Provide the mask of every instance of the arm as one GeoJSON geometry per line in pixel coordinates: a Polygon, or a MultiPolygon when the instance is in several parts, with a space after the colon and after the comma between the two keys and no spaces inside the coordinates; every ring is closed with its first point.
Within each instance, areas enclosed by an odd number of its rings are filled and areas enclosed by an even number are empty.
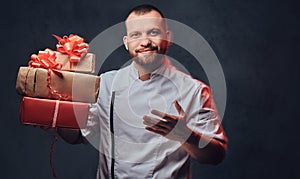
{"type": "Polygon", "coordinates": [[[78,144],[83,143],[83,137],[80,130],[78,129],[59,128],[57,128],[57,132],[64,141],[71,144],[78,144]]]}
{"type": "MultiPolygon", "coordinates": [[[[224,143],[214,138],[209,137],[199,133],[194,132],[187,127],[184,120],[179,116],[175,116],[168,114],[166,114],[156,110],[153,110],[152,113],[162,118],[159,119],[148,116],[144,116],[144,124],[146,125],[146,129],[153,132],[160,134],[169,139],[178,141],[182,143],[182,147],[187,151],[189,155],[201,163],[213,164],[217,164],[221,162],[225,158],[226,150],[227,146],[225,142],[224,143]]],[[[219,130],[222,130],[220,126],[219,130]]]]}
{"type": "Polygon", "coordinates": [[[190,156],[197,160],[200,163],[214,164],[215,165],[221,163],[225,157],[226,154],[227,144],[220,141],[214,138],[213,138],[193,132],[187,140],[182,142],[182,147],[188,152],[190,156]],[[199,147],[200,140],[207,145],[202,148],[199,147]]]}
{"type": "MultiPolygon", "coordinates": [[[[150,112],[160,118],[156,118],[148,116],[144,116],[144,124],[146,125],[146,129],[161,135],[171,140],[175,140],[181,142],[182,146],[188,153],[191,157],[195,158],[198,162],[202,163],[213,164],[218,164],[225,158],[227,146],[226,142],[226,138],[222,128],[221,124],[217,123],[219,125],[214,128],[218,130],[213,134],[221,134],[223,138],[219,139],[205,135],[197,130],[195,129],[198,127],[193,128],[196,130],[191,130],[187,125],[186,115],[176,100],[175,103],[175,107],[179,114],[178,116],[164,113],[157,110],[153,110],[150,112]]],[[[204,114],[210,111],[206,109],[210,109],[214,110],[214,105],[208,90],[202,90],[201,99],[202,106],[202,110],[198,112],[198,117],[199,119],[202,112],[204,114]]],[[[204,119],[201,124],[204,127],[209,119],[204,119]]],[[[218,118],[214,119],[218,121],[218,118]]]]}
{"type": "Polygon", "coordinates": [[[78,129],[62,128],[60,127],[56,128],[44,126],[40,126],[41,129],[49,133],[57,132],[58,135],[66,142],[72,144],[77,144],[82,143],[84,142],[83,137],[80,130],[78,129]]]}
{"type": "Polygon", "coordinates": [[[89,114],[87,120],[86,128],[84,129],[79,129],[61,128],[57,128],[57,132],[64,141],[71,144],[82,144],[80,143],[86,144],[91,140],[93,140],[99,133],[99,128],[100,130],[99,123],[99,116],[98,111],[99,113],[98,105],[99,104],[96,103],[92,104],[90,109],[89,110],[89,114]]]}

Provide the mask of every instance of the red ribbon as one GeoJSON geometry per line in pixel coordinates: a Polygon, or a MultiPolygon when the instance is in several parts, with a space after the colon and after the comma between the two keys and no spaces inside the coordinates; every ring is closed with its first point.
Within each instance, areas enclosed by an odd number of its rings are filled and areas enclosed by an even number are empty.
{"type": "Polygon", "coordinates": [[[69,99],[69,96],[68,95],[59,93],[58,91],[52,88],[51,83],[51,73],[53,72],[57,75],[62,78],[63,77],[61,72],[59,71],[58,70],[62,68],[62,64],[58,63],[55,61],[56,57],[56,53],[53,51],[49,49],[45,49],[44,51],[39,51],[38,55],[35,54],[31,55],[31,59],[29,62],[29,67],[38,68],[43,68],[48,70],[47,85],[48,89],[49,87],[50,92],[53,96],[57,96],[57,99],[61,100],[61,99],[65,100],[69,99]]]}
{"type": "Polygon", "coordinates": [[[53,136],[53,141],[51,145],[50,154],[49,156],[50,160],[50,165],[52,170],[52,174],[54,178],[57,178],[57,174],[56,174],[53,162],[53,156],[55,147],[55,143],[56,144],[58,140],[57,133],[57,128],[55,128],[55,134],[53,136]]]}
{"type": "Polygon", "coordinates": [[[53,34],[54,37],[58,40],[58,44],[56,45],[58,53],[59,52],[64,53],[69,55],[70,57],[70,62],[79,62],[84,55],[88,52],[88,49],[89,47],[87,43],[85,43],[83,38],[77,35],[71,34],[69,36],[65,36],[62,38],[58,36],[53,34]]]}
{"type": "Polygon", "coordinates": [[[56,53],[53,51],[49,49],[45,49],[44,51],[39,51],[38,55],[35,54],[31,55],[31,60],[29,62],[29,67],[39,68],[52,69],[61,69],[62,65],[59,63],[58,63],[55,61],[56,57],[56,53]]]}

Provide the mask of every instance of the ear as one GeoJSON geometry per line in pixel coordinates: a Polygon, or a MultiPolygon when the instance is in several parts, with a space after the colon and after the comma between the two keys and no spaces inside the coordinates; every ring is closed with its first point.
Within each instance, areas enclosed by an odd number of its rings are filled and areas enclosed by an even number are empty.
{"type": "Polygon", "coordinates": [[[127,46],[128,41],[127,36],[124,36],[123,39],[123,43],[126,49],[127,51],[128,49],[128,44],[127,46]]]}
{"type": "Polygon", "coordinates": [[[166,34],[166,39],[168,42],[167,46],[170,46],[172,43],[173,33],[171,31],[167,31],[166,34]]]}

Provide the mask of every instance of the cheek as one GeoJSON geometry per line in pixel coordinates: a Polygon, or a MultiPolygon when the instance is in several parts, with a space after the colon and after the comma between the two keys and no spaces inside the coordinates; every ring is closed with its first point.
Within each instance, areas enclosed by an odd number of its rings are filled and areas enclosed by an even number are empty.
{"type": "Polygon", "coordinates": [[[137,41],[132,41],[128,43],[127,42],[128,50],[135,50],[138,46],[138,45],[137,41]]]}
{"type": "Polygon", "coordinates": [[[162,42],[162,46],[165,48],[167,48],[167,47],[169,43],[169,42],[165,40],[162,42]]]}
{"type": "Polygon", "coordinates": [[[153,45],[158,47],[161,48],[164,46],[165,46],[166,42],[165,44],[164,41],[160,39],[152,39],[152,43],[153,45]]]}

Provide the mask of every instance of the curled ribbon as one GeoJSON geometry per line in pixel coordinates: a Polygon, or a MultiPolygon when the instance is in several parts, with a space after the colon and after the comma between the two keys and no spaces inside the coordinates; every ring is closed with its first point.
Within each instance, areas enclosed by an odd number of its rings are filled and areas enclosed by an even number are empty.
{"type": "Polygon", "coordinates": [[[83,38],[77,35],[71,34],[69,36],[65,36],[62,38],[58,36],[53,34],[54,37],[58,40],[58,44],[56,45],[58,53],[59,52],[64,53],[69,55],[70,57],[70,62],[79,62],[84,55],[88,52],[88,49],[89,47],[87,43],[85,43],[83,38]]]}

